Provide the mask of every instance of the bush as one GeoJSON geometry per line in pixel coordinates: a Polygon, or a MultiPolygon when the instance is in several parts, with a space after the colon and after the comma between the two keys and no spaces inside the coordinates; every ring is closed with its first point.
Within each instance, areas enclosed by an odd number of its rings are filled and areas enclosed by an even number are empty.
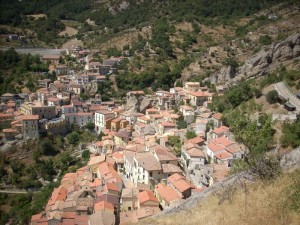
{"type": "Polygon", "coordinates": [[[84,150],[82,153],[82,158],[86,161],[88,161],[90,157],[90,151],[88,150],[84,150]]]}
{"type": "Polygon", "coordinates": [[[266,101],[267,99],[268,103],[273,104],[277,102],[278,96],[278,92],[276,90],[272,90],[268,92],[266,96],[266,101]]]}
{"type": "Polygon", "coordinates": [[[259,40],[260,44],[267,45],[271,44],[272,42],[272,38],[268,35],[263,35],[265,36],[260,36],[259,40]]]}
{"type": "Polygon", "coordinates": [[[72,145],[76,145],[78,144],[80,139],[80,135],[76,132],[72,132],[71,134],[67,135],[67,139],[70,144],[72,145]]]}
{"type": "Polygon", "coordinates": [[[255,159],[250,160],[250,164],[251,170],[254,174],[258,175],[261,179],[270,180],[277,177],[281,172],[280,162],[279,159],[273,157],[267,158],[263,156],[261,158],[255,159]]]}

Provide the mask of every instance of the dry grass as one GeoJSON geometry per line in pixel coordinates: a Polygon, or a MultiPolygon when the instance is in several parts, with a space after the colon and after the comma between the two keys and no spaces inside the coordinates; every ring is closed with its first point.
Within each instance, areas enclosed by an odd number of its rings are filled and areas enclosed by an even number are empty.
{"type": "Polygon", "coordinates": [[[211,196],[196,207],[180,213],[172,214],[157,218],[153,218],[142,221],[138,224],[157,225],[173,225],[177,224],[194,225],[199,225],[203,224],[208,225],[230,225],[234,224],[245,225],[266,225],[270,224],[275,225],[280,224],[284,225],[287,224],[294,225],[299,224],[300,218],[300,214],[290,210],[288,203],[288,191],[293,182],[293,177],[298,176],[299,180],[299,171],[297,171],[292,174],[286,174],[271,183],[260,182],[250,185],[251,184],[246,185],[246,188],[240,188],[234,193],[232,198],[227,200],[220,205],[218,196],[211,196]]]}
{"type": "Polygon", "coordinates": [[[59,36],[63,36],[67,34],[70,36],[76,35],[78,32],[78,30],[72,27],[68,26],[66,26],[65,30],[59,33],[59,36]]]}

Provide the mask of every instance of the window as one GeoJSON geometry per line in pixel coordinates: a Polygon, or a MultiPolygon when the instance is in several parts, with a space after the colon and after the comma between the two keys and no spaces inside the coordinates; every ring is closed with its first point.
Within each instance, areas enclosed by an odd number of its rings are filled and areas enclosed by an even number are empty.
{"type": "Polygon", "coordinates": [[[149,174],[149,175],[151,178],[153,174],[152,173],[151,171],[149,174]]]}

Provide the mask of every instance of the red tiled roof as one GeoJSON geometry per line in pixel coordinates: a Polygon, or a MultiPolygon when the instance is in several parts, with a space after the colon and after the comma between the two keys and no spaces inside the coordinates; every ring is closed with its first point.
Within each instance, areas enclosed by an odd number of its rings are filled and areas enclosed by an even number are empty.
{"type": "Polygon", "coordinates": [[[101,201],[94,204],[94,210],[95,212],[99,211],[106,210],[114,211],[114,205],[112,203],[105,201],[101,201]]]}
{"type": "Polygon", "coordinates": [[[229,131],[229,128],[225,126],[220,126],[222,127],[216,128],[212,131],[217,134],[221,134],[226,132],[229,131]]]}
{"type": "Polygon", "coordinates": [[[67,189],[63,188],[65,187],[60,186],[60,187],[54,189],[50,198],[48,201],[47,206],[51,206],[51,205],[55,204],[56,201],[64,201],[66,199],[67,195],[67,189]]]}
{"type": "Polygon", "coordinates": [[[119,192],[119,189],[115,183],[108,183],[108,181],[105,185],[105,186],[107,190],[111,190],[119,192]]]}
{"type": "Polygon", "coordinates": [[[138,199],[140,204],[142,204],[149,201],[157,202],[158,204],[158,201],[153,192],[149,190],[147,190],[140,192],[138,195],[138,199]]]}
{"type": "Polygon", "coordinates": [[[187,190],[195,188],[196,187],[183,176],[177,173],[176,173],[167,178],[168,182],[170,182],[178,191],[182,193],[187,190]]]}
{"type": "Polygon", "coordinates": [[[176,124],[168,122],[161,122],[160,124],[164,127],[176,127],[176,124]]]}
{"type": "Polygon", "coordinates": [[[211,116],[214,118],[218,120],[221,120],[222,118],[222,114],[220,113],[215,113],[211,116]]]}
{"type": "Polygon", "coordinates": [[[174,200],[180,199],[182,198],[180,194],[178,193],[173,189],[161,183],[159,183],[159,184],[155,186],[155,189],[160,196],[168,203],[169,203],[174,200]]]}
{"type": "Polygon", "coordinates": [[[39,115],[23,115],[21,118],[21,120],[38,120],[39,119],[39,115]]]}

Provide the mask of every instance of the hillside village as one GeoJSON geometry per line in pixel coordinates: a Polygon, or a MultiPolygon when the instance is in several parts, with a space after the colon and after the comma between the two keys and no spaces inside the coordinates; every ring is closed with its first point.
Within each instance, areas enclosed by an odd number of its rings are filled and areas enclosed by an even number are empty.
{"type": "Polygon", "coordinates": [[[183,87],[174,87],[167,91],[158,91],[151,95],[147,95],[142,91],[131,91],[127,93],[125,105],[111,101],[102,101],[100,95],[84,100],[80,98],[86,84],[96,83],[100,82],[116,70],[123,58],[112,58],[105,60],[101,63],[89,59],[88,55],[89,51],[76,47],[69,50],[66,54],[72,54],[78,61],[87,60],[84,71],[74,72],[66,65],[59,64],[60,55],[44,55],[41,60],[48,61],[58,75],[55,81],[45,79],[39,81],[40,87],[35,93],[27,94],[14,94],[6,93],[1,96],[1,125],[5,142],[33,139],[38,138],[41,134],[64,135],[72,131],[72,127],[77,126],[83,128],[91,124],[94,128],[94,132],[100,135],[101,140],[89,144],[84,147],[92,153],[87,165],[72,173],[68,173],[63,176],[60,186],[54,190],[44,210],[39,214],[32,216],[31,225],[50,224],[115,224],[124,224],[137,222],[141,219],[157,214],[163,209],[178,204],[195,193],[200,192],[215,183],[221,181],[228,175],[233,161],[237,159],[243,159],[247,150],[244,145],[236,142],[230,132],[230,128],[222,125],[222,114],[211,111],[208,107],[212,100],[213,93],[208,87],[200,86],[200,82],[186,82],[183,87]]]}

